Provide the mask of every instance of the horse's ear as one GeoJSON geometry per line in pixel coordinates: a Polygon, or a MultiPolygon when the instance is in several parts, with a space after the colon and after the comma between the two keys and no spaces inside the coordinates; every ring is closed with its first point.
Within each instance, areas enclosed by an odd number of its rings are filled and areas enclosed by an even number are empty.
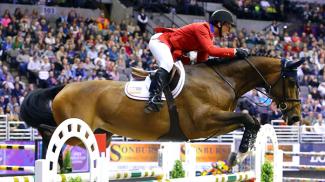
{"type": "Polygon", "coordinates": [[[297,68],[298,67],[305,62],[306,58],[302,57],[304,58],[301,58],[300,60],[293,62],[295,61],[291,61],[287,62],[286,67],[286,68],[293,69],[297,68]]]}

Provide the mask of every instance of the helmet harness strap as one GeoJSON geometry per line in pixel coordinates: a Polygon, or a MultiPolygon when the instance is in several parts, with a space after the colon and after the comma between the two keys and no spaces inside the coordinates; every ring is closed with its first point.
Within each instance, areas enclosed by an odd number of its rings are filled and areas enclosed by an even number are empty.
{"type": "Polygon", "coordinates": [[[219,35],[220,39],[222,36],[222,27],[223,25],[221,23],[219,27],[218,25],[219,35]]]}
{"type": "MultiPolygon", "coordinates": [[[[219,27],[219,25],[216,26],[218,29],[219,36],[222,37],[222,25],[221,23],[219,27]]],[[[214,34],[215,33],[214,26],[214,25],[210,23],[210,31],[214,34]]]]}

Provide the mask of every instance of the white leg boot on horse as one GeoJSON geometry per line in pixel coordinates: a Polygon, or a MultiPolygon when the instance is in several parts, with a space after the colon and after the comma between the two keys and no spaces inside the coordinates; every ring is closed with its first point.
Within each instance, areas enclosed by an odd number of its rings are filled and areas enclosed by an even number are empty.
{"type": "Polygon", "coordinates": [[[255,118],[248,115],[246,115],[252,118],[253,118],[255,124],[251,124],[245,127],[245,129],[239,148],[239,152],[237,153],[233,152],[229,155],[228,159],[228,163],[231,167],[236,165],[242,162],[252,151],[253,150],[257,135],[261,126],[258,120],[255,118]]]}

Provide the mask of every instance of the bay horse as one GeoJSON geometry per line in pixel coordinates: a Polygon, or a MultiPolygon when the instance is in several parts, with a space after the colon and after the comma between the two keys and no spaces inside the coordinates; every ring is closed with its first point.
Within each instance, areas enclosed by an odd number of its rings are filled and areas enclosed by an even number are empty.
{"type": "MultiPolygon", "coordinates": [[[[246,113],[233,112],[240,97],[247,92],[257,87],[264,87],[268,96],[276,102],[282,110],[284,119],[290,125],[300,120],[301,110],[296,69],[302,64],[303,59],[295,62],[283,59],[263,56],[252,56],[245,60],[226,59],[221,62],[208,62],[189,66],[185,66],[186,78],[183,90],[175,100],[178,111],[180,128],[188,140],[222,135],[243,127],[245,128],[239,152],[245,153],[253,144],[260,125],[257,120],[246,113]]],[[[124,90],[126,82],[105,80],[98,80],[74,83],[45,89],[39,89],[32,92],[24,99],[21,108],[20,116],[28,125],[38,129],[43,137],[48,136],[44,125],[55,127],[68,118],[78,118],[86,122],[95,131],[105,131],[110,136],[115,134],[135,139],[149,141],[157,140],[169,131],[170,127],[168,109],[165,103],[160,112],[148,114],[144,113],[145,102],[130,99],[125,95],[124,90]]],[[[76,145],[82,142],[78,140],[70,140],[69,144],[76,145]]]]}

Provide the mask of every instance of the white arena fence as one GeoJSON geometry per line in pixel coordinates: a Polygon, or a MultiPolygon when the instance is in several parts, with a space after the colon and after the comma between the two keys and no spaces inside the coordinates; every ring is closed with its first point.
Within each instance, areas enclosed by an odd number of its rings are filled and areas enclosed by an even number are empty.
{"type": "MultiPolygon", "coordinates": [[[[52,182],[62,181],[71,175],[66,173],[64,178],[62,175],[57,175],[57,160],[62,147],[67,140],[72,137],[76,137],[83,141],[89,153],[90,159],[90,169],[89,173],[79,174],[82,178],[84,180],[97,182],[108,181],[108,179],[126,179],[134,177],[147,177],[149,174],[161,176],[165,179],[169,179],[169,172],[172,168],[174,161],[181,155],[176,155],[180,152],[179,147],[175,147],[175,144],[164,144],[161,150],[159,163],[161,164],[161,169],[157,171],[135,172],[108,174],[106,170],[109,168],[109,160],[106,155],[100,157],[98,146],[94,135],[86,123],[78,119],[68,119],[59,126],[54,132],[49,145],[49,149],[46,155],[46,159],[37,159],[35,167],[24,167],[27,169],[21,169],[17,166],[0,166],[0,168],[13,168],[14,170],[35,171],[35,177],[25,176],[23,181],[35,180],[35,182],[51,181],[52,182]],[[59,137],[61,133],[63,137],[59,137]]],[[[305,152],[283,152],[279,150],[277,137],[272,125],[263,125],[256,138],[255,148],[256,150],[252,152],[255,159],[254,171],[248,171],[241,173],[230,174],[226,175],[208,176],[195,177],[196,152],[187,142],[185,151],[186,177],[182,180],[191,181],[234,181],[255,178],[257,182],[260,182],[261,170],[262,165],[264,162],[266,153],[274,153],[274,172],[274,182],[281,181],[281,179],[290,181],[292,179],[282,178],[282,168],[292,168],[308,170],[325,170],[324,166],[312,166],[302,165],[296,166],[283,164],[283,154],[297,156],[314,156],[312,155],[321,156],[325,153],[305,152]],[[269,138],[272,141],[273,151],[267,151],[267,147],[269,138]]],[[[1,178],[0,181],[6,182],[17,181],[17,177],[1,178]]],[[[19,149],[19,146],[9,145],[3,145],[2,148],[12,148],[19,149]]],[[[26,149],[33,150],[34,148],[30,146],[26,146],[26,149]]],[[[296,178],[294,180],[304,180],[306,179],[296,178]]],[[[107,148],[105,152],[109,152],[107,148]]],[[[177,182],[178,180],[170,180],[177,182]]]]}
{"type": "MultiPolygon", "coordinates": [[[[314,132],[314,127],[285,126],[273,125],[276,132],[279,143],[325,143],[325,133],[318,133],[314,132]]],[[[0,115],[0,141],[21,140],[32,140],[41,139],[36,129],[25,127],[27,128],[23,128],[26,124],[22,121],[8,121],[7,115],[0,115]]],[[[243,132],[241,131],[235,131],[228,134],[216,137],[213,137],[207,141],[223,143],[228,142],[226,143],[231,143],[237,138],[242,136],[243,132]]],[[[113,141],[134,141],[132,139],[120,136],[114,135],[113,137],[113,141]]],[[[274,121],[273,123],[279,123],[274,121]]]]}
{"type": "MultiPolygon", "coordinates": [[[[62,147],[67,140],[73,137],[76,137],[82,141],[87,149],[89,154],[90,168],[89,173],[79,174],[83,181],[98,182],[106,182],[110,179],[126,179],[134,177],[148,177],[148,175],[155,176],[162,177],[164,181],[177,182],[182,181],[199,182],[203,181],[207,182],[218,181],[241,181],[256,178],[257,182],[261,181],[260,177],[261,173],[261,166],[264,162],[264,157],[268,139],[272,141],[275,156],[274,161],[274,166],[282,166],[282,151],[278,149],[278,144],[275,132],[271,125],[267,125],[263,126],[257,136],[254,153],[255,159],[255,168],[250,171],[241,172],[233,174],[225,174],[213,176],[195,176],[196,150],[187,143],[185,145],[185,167],[185,178],[177,179],[169,179],[169,172],[172,168],[176,159],[179,159],[180,155],[179,144],[170,142],[163,144],[159,151],[159,162],[160,170],[148,171],[143,173],[139,172],[119,173],[113,174],[110,172],[106,173],[109,168],[109,158],[105,155],[110,151],[106,148],[106,153],[99,154],[99,148],[94,135],[86,123],[77,118],[70,118],[61,123],[55,131],[49,143],[49,149],[46,154],[46,158],[35,161],[34,176],[27,176],[15,177],[15,176],[0,178],[0,181],[5,182],[28,181],[42,182],[46,181],[49,182],[66,181],[67,177],[72,177],[71,174],[57,175],[57,161],[62,147]]],[[[274,168],[274,182],[280,181],[282,178],[282,168],[274,168]]]]}

